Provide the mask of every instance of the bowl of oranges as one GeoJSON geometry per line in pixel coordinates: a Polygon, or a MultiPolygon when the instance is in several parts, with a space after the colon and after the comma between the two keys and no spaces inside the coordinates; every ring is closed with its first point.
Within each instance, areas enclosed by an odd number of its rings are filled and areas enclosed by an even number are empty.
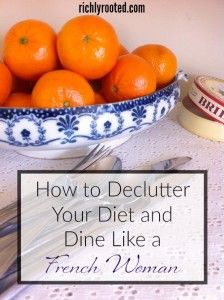
{"type": "Polygon", "coordinates": [[[12,26],[6,34],[3,41],[3,55],[0,69],[0,148],[11,149],[33,156],[38,153],[60,153],[68,151],[76,156],[97,143],[101,143],[125,140],[134,134],[151,126],[167,115],[179,99],[180,94],[179,81],[183,76],[182,72],[177,73],[177,60],[173,52],[165,46],[156,44],[145,44],[130,52],[122,46],[112,25],[101,17],[85,15],[74,18],[65,23],[57,34],[50,25],[40,20],[24,20],[12,26]]]}

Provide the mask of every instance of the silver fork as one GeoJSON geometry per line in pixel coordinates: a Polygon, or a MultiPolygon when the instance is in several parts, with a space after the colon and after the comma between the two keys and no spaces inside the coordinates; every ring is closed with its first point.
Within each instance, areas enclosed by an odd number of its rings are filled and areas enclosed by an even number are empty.
{"type": "Polygon", "coordinates": [[[113,149],[109,146],[106,147],[105,145],[101,146],[101,148],[99,143],[93,150],[72,168],[71,170],[84,170],[91,166],[92,165],[97,161],[111,154],[111,153],[113,149]]]}

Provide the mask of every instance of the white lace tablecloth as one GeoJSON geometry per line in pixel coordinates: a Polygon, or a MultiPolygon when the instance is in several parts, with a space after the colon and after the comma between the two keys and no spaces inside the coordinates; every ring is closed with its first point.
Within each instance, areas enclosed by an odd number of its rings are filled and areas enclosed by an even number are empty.
{"type": "MultiPolygon", "coordinates": [[[[15,300],[37,300],[41,299],[46,300],[66,300],[77,299],[98,300],[102,299],[125,300],[135,300],[139,299],[150,300],[201,300],[205,299],[212,300],[224,300],[224,179],[224,144],[203,139],[191,134],[181,127],[177,122],[178,106],[174,113],[151,129],[137,135],[115,150],[114,153],[122,159],[124,169],[130,169],[146,161],[153,162],[176,156],[180,156],[185,155],[190,156],[194,159],[183,168],[190,169],[207,169],[209,178],[208,185],[208,191],[209,195],[208,202],[208,258],[209,262],[208,267],[209,276],[207,285],[94,285],[36,285],[30,286],[19,295],[16,296],[15,300]]],[[[1,170],[0,203],[1,207],[16,200],[16,170],[21,169],[70,169],[72,165],[73,160],[63,160],[57,161],[33,159],[22,156],[14,152],[1,150],[0,153],[0,166],[1,170]]]]}

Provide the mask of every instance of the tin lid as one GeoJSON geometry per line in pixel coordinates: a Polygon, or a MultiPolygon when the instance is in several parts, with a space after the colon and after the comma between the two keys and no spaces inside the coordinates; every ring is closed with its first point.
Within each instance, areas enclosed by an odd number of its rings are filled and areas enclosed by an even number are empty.
{"type": "Polygon", "coordinates": [[[200,89],[202,93],[209,97],[213,100],[217,102],[221,105],[224,106],[224,80],[209,76],[198,76],[197,78],[196,76],[195,82],[196,86],[200,89]]]}
{"type": "Polygon", "coordinates": [[[189,98],[193,101],[195,105],[211,118],[216,121],[224,124],[224,80],[218,79],[213,77],[205,76],[198,76],[194,81],[188,93],[189,98]]]}

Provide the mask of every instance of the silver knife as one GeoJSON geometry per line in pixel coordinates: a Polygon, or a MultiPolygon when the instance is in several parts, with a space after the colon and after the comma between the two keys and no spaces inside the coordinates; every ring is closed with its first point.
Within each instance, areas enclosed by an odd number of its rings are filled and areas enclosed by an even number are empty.
{"type": "Polygon", "coordinates": [[[160,171],[173,170],[180,166],[185,164],[191,160],[192,158],[187,156],[183,156],[181,157],[177,157],[169,159],[154,163],[155,164],[149,163],[145,163],[142,165],[134,169],[137,170],[151,170],[160,171]]]}

